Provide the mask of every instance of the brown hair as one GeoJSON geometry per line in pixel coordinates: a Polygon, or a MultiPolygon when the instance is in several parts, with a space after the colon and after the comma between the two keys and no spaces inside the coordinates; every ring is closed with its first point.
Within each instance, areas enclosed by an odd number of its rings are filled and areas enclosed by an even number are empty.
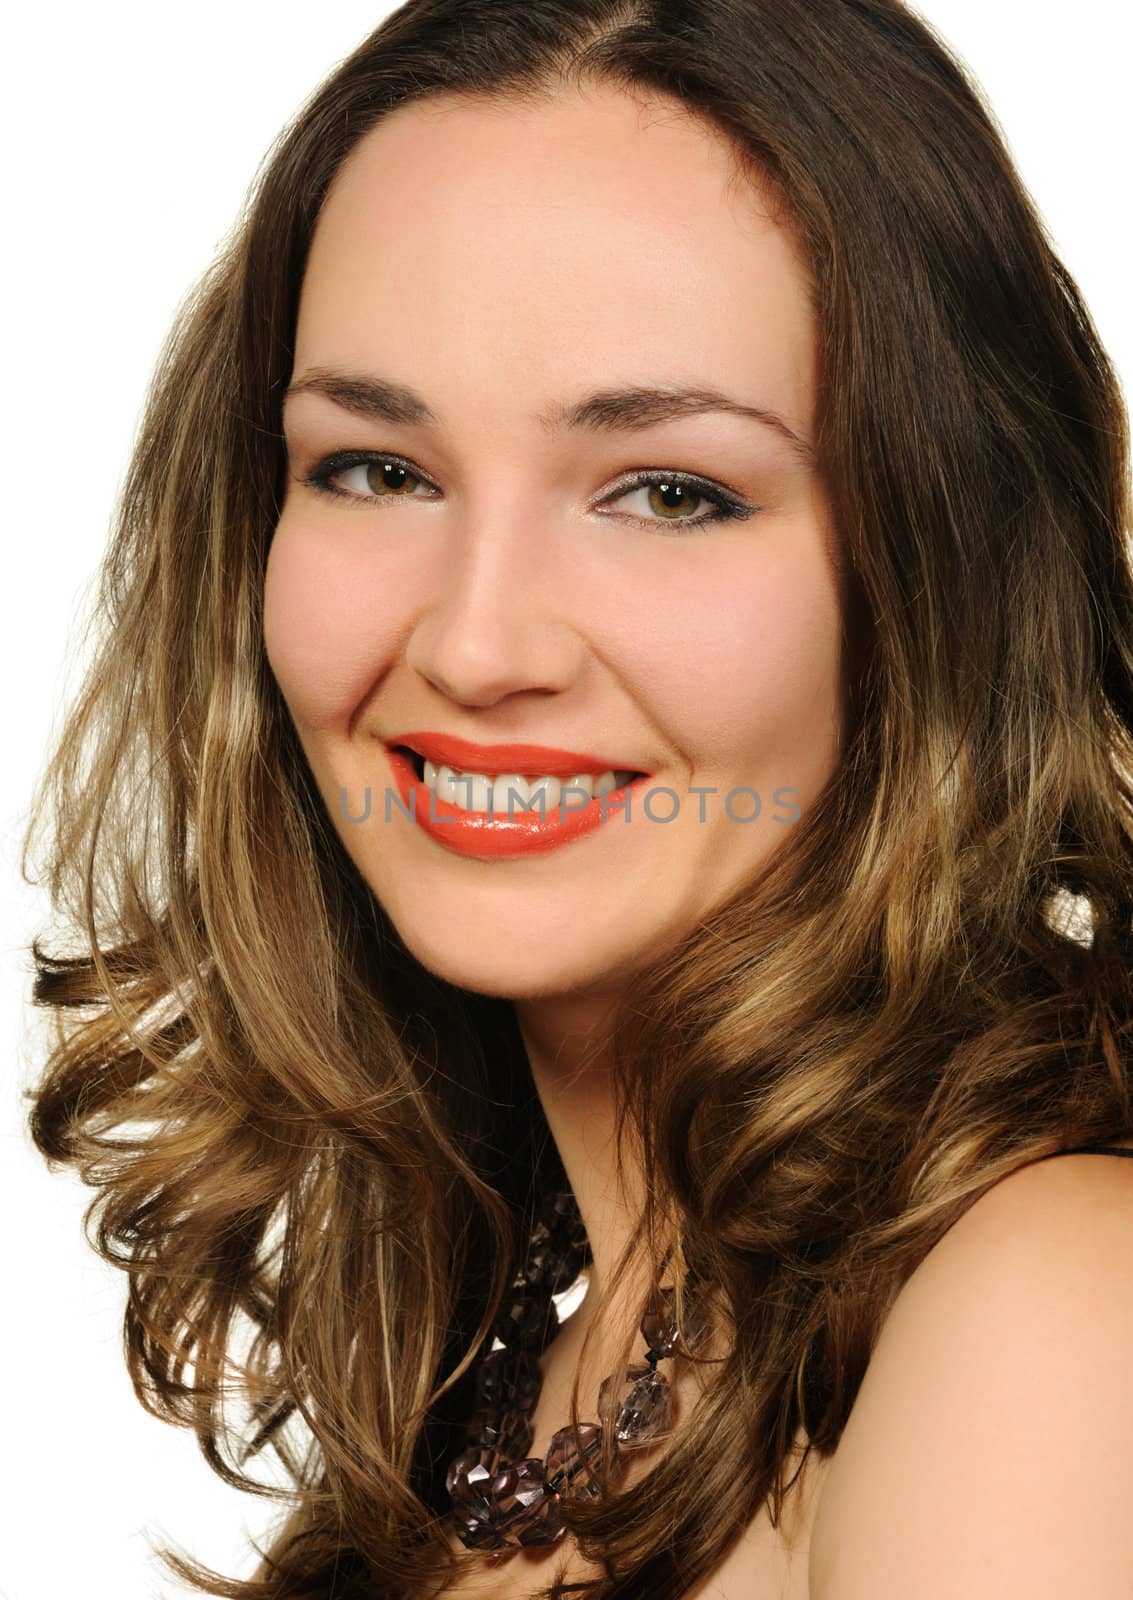
{"type": "Polygon", "coordinates": [[[782,195],[813,272],[821,345],[818,447],[846,559],[856,651],[840,768],[764,872],[642,975],[615,1042],[620,1141],[631,1137],[652,1181],[633,1249],[670,1230],[719,1285],[735,1338],[698,1411],[643,1482],[569,1512],[584,1552],[613,1564],[587,1595],[675,1597],[711,1569],[768,1496],[778,1516],[791,1443],[800,1428],[821,1455],[834,1451],[887,1309],[912,1270],[972,1199],[1015,1167],[1069,1144],[1130,1135],[1133,666],[1128,423],[1111,363],[970,79],[941,42],[896,0],[408,0],[330,75],[279,138],[235,233],[180,313],[156,371],[101,579],[99,650],[44,777],[26,847],[51,813],[47,891],[80,935],[71,955],[35,944],[37,1003],[54,1010],[59,1033],[30,1112],[37,1148],[95,1185],[96,1248],[128,1271],[127,1359],[140,1399],[159,1416],[193,1426],[216,1472],[260,1493],[243,1464],[269,1446],[287,1471],[293,1502],[254,1581],[232,1581],[166,1551],[168,1565],[208,1594],[266,1600],[417,1594],[443,1556],[444,1473],[467,1409],[470,1366],[508,1281],[535,1183],[556,1160],[509,1003],[457,991],[412,960],[344,849],[318,795],[263,651],[260,591],[286,465],[279,423],[304,263],[322,199],[350,148],[392,108],[439,92],[529,101],[586,82],[670,98],[719,130],[746,171],[782,195]],[[253,1408],[242,1430],[222,1408],[236,1369],[253,1408]]]}

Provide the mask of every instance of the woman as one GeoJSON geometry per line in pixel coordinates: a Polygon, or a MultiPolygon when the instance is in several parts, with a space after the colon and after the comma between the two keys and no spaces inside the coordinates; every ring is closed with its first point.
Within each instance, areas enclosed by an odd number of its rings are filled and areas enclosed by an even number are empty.
{"type": "Polygon", "coordinates": [[[698,3],[409,0],[319,88],[272,153],[245,223],[186,309],[154,384],[106,570],[107,640],[48,774],[56,821],[49,881],[93,930],[89,957],[37,954],[37,998],[71,1020],[34,1099],[36,1144],[101,1187],[100,1248],[130,1267],[129,1366],[166,1415],[191,1420],[214,1467],[236,1485],[250,1456],[275,1449],[297,1490],[253,1582],[165,1559],[205,1593],[235,1596],[905,1596],[1064,1592],[1117,1593],[1131,1554],[1115,1506],[1130,1472],[1107,1458],[1105,1495],[1076,1466],[1121,1438],[1120,1370],[1133,1299],[1108,1273],[1133,1214],[1130,1164],[1041,1157],[1126,1147],[1129,1107],[1133,581],[1128,555],[1128,427],[1113,369],[977,95],[939,41],[895,0],[698,3]],[[239,1362],[251,1417],[220,1414],[239,1362]]]}

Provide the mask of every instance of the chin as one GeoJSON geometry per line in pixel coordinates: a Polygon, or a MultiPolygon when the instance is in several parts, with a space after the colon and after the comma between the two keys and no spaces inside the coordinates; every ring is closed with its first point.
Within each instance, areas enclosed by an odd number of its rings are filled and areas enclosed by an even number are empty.
{"type": "Polygon", "coordinates": [[[578,941],[556,938],[551,930],[533,935],[525,930],[514,930],[510,938],[498,931],[482,929],[478,938],[438,938],[436,930],[398,925],[398,933],[409,952],[428,970],[454,986],[483,995],[519,1001],[597,990],[609,983],[615,967],[624,959],[624,952],[597,950],[583,938],[578,941]]]}

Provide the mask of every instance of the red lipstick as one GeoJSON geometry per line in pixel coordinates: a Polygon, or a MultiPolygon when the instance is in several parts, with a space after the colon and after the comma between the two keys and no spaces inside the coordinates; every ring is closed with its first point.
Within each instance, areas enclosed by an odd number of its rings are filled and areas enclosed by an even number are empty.
{"type": "Polygon", "coordinates": [[[568,790],[557,805],[524,810],[516,800],[509,811],[506,796],[498,813],[470,811],[442,799],[417,776],[416,767],[403,745],[436,762],[491,777],[506,773],[570,777],[587,771],[630,770],[588,755],[531,745],[483,746],[442,735],[411,734],[385,744],[401,800],[416,824],[432,839],[462,855],[491,859],[543,853],[587,836],[604,823],[620,821],[624,826],[632,821],[632,794],[649,780],[646,773],[603,796],[587,800],[581,792],[568,790]]]}
{"type": "Polygon", "coordinates": [[[583,773],[598,774],[607,770],[637,772],[627,761],[541,745],[512,743],[484,745],[457,736],[431,732],[410,732],[385,741],[387,748],[406,746],[437,764],[446,764],[461,772],[474,772],[489,776],[513,773],[528,776],[546,776],[568,777],[583,773]]]}

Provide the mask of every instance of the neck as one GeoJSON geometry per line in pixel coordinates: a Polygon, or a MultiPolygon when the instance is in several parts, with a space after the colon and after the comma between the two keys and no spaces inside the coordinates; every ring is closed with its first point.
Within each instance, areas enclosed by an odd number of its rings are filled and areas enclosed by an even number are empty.
{"type": "MultiPolygon", "coordinates": [[[[613,1275],[613,1270],[643,1208],[643,1177],[637,1165],[619,1175],[614,1149],[614,1106],[610,1080],[609,1034],[614,1004],[613,1000],[558,996],[516,1003],[517,1019],[527,1052],[532,1076],[588,1235],[593,1258],[588,1293],[578,1315],[581,1323],[613,1275]]],[[[626,1289],[635,1292],[638,1278],[631,1273],[626,1289]]]]}

